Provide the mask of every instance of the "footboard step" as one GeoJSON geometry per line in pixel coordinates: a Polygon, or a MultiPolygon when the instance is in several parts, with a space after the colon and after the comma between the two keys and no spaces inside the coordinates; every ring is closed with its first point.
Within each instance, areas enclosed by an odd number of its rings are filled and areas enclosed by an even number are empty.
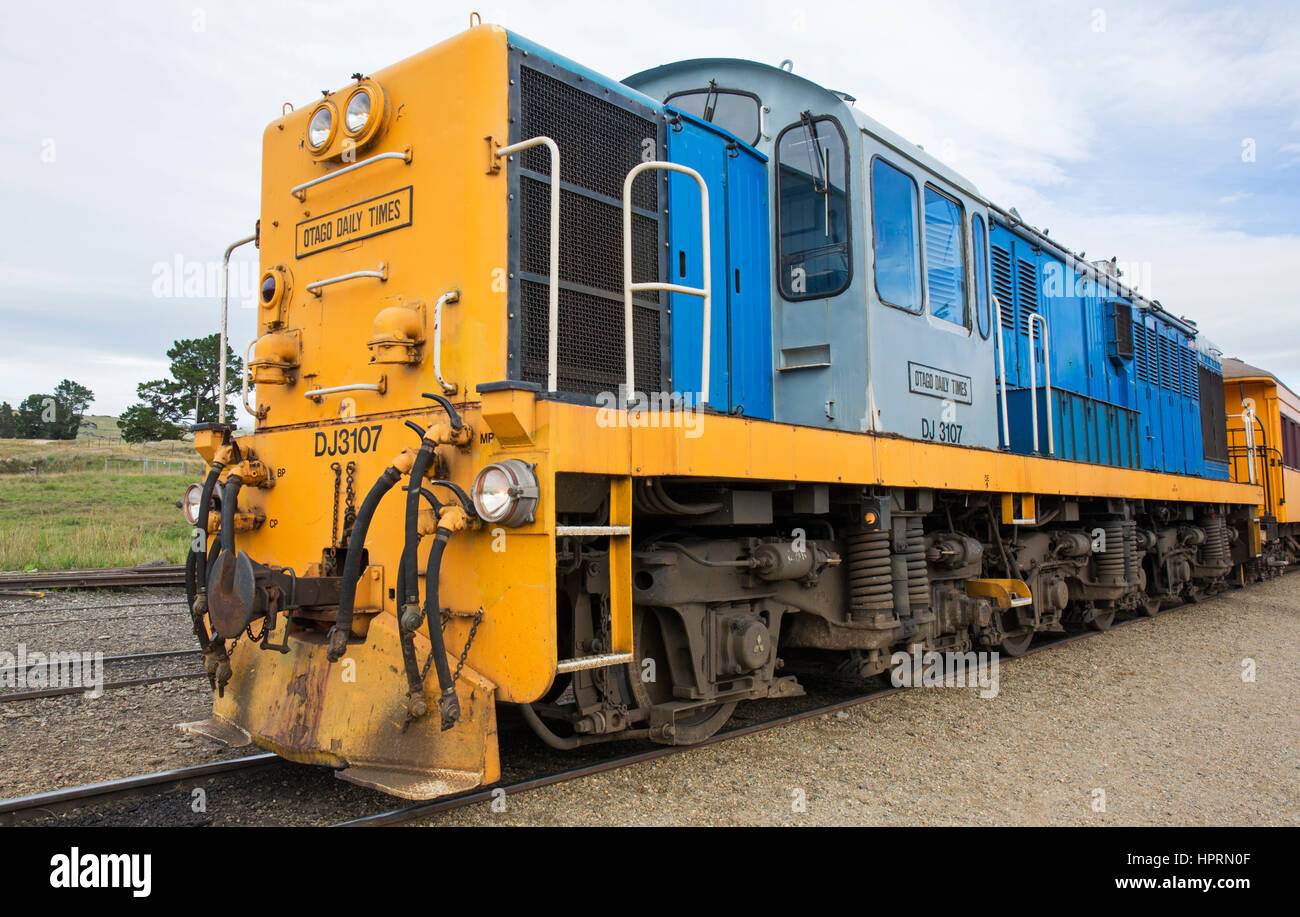
{"type": "Polygon", "coordinates": [[[449,769],[406,770],[374,765],[355,765],[336,772],[336,776],[349,782],[410,800],[420,801],[462,793],[481,785],[483,775],[479,772],[449,769]]]}

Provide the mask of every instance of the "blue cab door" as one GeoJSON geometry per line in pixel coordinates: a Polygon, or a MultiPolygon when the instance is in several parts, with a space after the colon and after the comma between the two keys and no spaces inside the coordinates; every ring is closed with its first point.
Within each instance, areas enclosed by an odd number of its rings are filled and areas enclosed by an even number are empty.
{"type": "MultiPolygon", "coordinates": [[[[768,209],[768,187],[765,157],[725,132],[683,113],[668,133],[668,160],[693,168],[702,175],[708,187],[710,202],[711,281],[710,406],[717,410],[770,420],[772,414],[771,334],[768,209]]],[[[700,194],[692,177],[669,172],[669,282],[697,288],[703,284],[700,194]]],[[[698,297],[674,292],[671,296],[673,388],[678,392],[698,394],[701,388],[703,301],[698,297]]]]}

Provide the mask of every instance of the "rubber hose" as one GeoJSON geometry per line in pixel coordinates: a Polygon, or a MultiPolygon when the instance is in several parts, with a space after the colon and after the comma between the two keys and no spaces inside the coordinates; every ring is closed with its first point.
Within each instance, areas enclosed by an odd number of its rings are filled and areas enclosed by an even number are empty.
{"type": "Polygon", "coordinates": [[[402,605],[419,602],[417,553],[420,539],[418,528],[418,516],[421,490],[425,473],[433,459],[434,445],[425,439],[415,455],[410,475],[405,512],[405,533],[402,560],[404,568],[404,578],[399,579],[402,605]]]}
{"type": "Polygon", "coordinates": [[[357,514],[345,559],[341,585],[337,619],[330,632],[327,656],[331,662],[336,662],[345,654],[347,637],[350,632],[353,618],[357,584],[361,571],[361,560],[366,537],[374,512],[385,494],[401,479],[401,473],[390,464],[368,492],[357,514]]]}
{"type": "Polygon", "coordinates": [[[441,625],[441,615],[438,599],[441,560],[447,543],[452,533],[447,529],[439,527],[429,551],[426,573],[426,592],[424,610],[430,638],[431,650],[440,688],[444,691],[452,687],[451,677],[441,625]]]}

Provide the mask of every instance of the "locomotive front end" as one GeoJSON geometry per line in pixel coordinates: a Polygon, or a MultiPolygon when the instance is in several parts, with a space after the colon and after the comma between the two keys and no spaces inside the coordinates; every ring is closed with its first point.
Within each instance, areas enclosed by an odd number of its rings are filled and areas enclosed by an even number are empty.
{"type": "Polygon", "coordinates": [[[195,511],[197,536],[188,566],[195,626],[217,694],[212,719],[187,728],[237,744],[249,741],[294,761],[337,767],[344,778],[410,799],[446,795],[499,779],[495,702],[535,700],[550,687],[556,668],[554,543],[547,452],[530,437],[534,419],[508,379],[508,189],[501,151],[510,133],[506,32],[482,25],[373,75],[355,74],[352,83],[272,122],[264,134],[258,336],[248,347],[247,372],[255,394],[253,434],[214,424],[196,432],[196,446],[210,468],[195,511]]]}

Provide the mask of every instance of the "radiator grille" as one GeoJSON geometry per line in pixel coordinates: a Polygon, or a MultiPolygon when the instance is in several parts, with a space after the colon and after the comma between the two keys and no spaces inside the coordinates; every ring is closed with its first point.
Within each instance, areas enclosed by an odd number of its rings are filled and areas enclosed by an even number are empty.
{"type": "MultiPolygon", "coordinates": [[[[605,89],[588,83],[590,91],[535,67],[519,66],[519,140],[542,135],[554,138],[561,152],[561,196],[558,390],[587,395],[616,392],[624,377],[622,190],[626,174],[649,154],[658,159],[658,124],[600,95],[605,89]]],[[[543,147],[521,153],[517,204],[519,291],[517,378],[544,385],[547,380],[547,276],[549,268],[549,155],[543,147]]],[[[637,281],[660,280],[659,183],[652,172],[639,178],[633,189],[633,214],[633,276],[637,281]]],[[[634,319],[637,389],[661,391],[665,325],[659,293],[638,293],[634,319]]]]}
{"type": "MultiPolygon", "coordinates": [[[[622,307],[612,310],[608,299],[575,291],[562,291],[559,316],[558,387],[560,391],[596,395],[607,391],[616,393],[625,373],[622,307]]],[[[521,284],[522,303],[522,363],[527,374],[525,380],[544,384],[546,380],[548,335],[547,320],[547,285],[524,280],[521,284]]],[[[638,390],[653,390],[644,380],[658,380],[660,372],[660,312],[656,308],[637,305],[634,309],[634,334],[635,368],[638,390]]]]}

